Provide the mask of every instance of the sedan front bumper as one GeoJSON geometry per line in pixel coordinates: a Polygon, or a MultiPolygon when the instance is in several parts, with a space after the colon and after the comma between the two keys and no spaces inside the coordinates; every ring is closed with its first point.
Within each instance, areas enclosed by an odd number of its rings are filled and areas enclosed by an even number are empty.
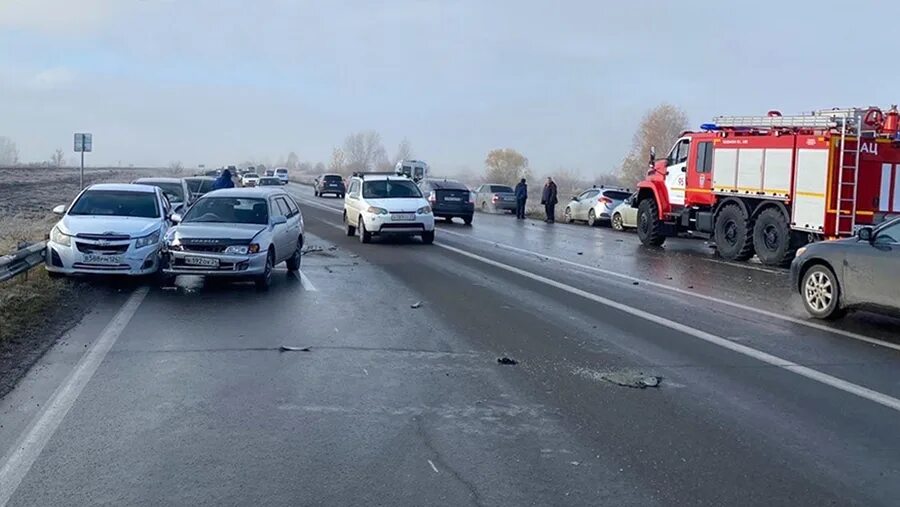
{"type": "Polygon", "coordinates": [[[169,250],[163,253],[164,260],[162,270],[165,274],[172,275],[182,275],[180,274],[207,276],[250,276],[263,274],[265,270],[267,254],[265,251],[256,254],[242,255],[230,255],[213,253],[169,250]],[[198,264],[189,264],[189,259],[217,263],[217,266],[213,266],[198,264]]]}
{"type": "Polygon", "coordinates": [[[130,244],[124,252],[101,256],[95,255],[91,257],[74,246],[77,239],[73,238],[73,244],[68,246],[48,241],[45,253],[45,267],[47,271],[66,275],[87,274],[118,274],[132,276],[140,276],[152,274],[158,271],[159,265],[159,245],[151,245],[140,248],[134,248],[130,244]]]}

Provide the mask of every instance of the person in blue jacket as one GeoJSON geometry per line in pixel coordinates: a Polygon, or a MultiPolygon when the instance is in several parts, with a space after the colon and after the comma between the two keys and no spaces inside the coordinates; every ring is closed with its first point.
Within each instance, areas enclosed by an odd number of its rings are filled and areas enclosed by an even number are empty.
{"type": "Polygon", "coordinates": [[[234,184],[232,180],[232,176],[229,170],[224,169],[221,174],[215,181],[213,185],[213,190],[223,189],[228,188],[234,188],[234,184]]]}
{"type": "Polygon", "coordinates": [[[522,178],[515,188],[515,196],[517,205],[516,212],[517,219],[525,219],[525,210],[527,198],[528,197],[526,179],[522,178]]]}

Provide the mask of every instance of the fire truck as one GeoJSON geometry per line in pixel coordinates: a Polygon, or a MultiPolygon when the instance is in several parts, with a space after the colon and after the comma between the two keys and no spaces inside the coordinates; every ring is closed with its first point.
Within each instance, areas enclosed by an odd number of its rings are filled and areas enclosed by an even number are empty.
{"type": "Polygon", "coordinates": [[[900,115],[895,105],[885,113],[876,107],[823,110],[791,117],[772,110],[765,116],[720,116],[701,126],[701,132],[683,132],[665,158],[658,160],[651,149],[649,174],[638,184],[638,194],[632,205],[638,208],[638,233],[643,245],[662,246],[667,236],[685,234],[710,239],[720,256],[729,260],[747,260],[755,254],[766,265],[788,265],[798,247],[813,241],[850,236],[862,225],[875,224],[900,213],[900,115]]]}

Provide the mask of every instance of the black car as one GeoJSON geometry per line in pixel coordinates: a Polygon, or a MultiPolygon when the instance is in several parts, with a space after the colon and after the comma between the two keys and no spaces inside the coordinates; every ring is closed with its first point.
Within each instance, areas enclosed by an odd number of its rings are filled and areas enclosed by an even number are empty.
{"type": "Polygon", "coordinates": [[[843,315],[848,308],[867,307],[892,313],[900,312],[900,217],[876,227],[862,227],[855,237],[839,240],[814,243],[800,248],[791,266],[792,287],[799,292],[806,310],[815,318],[832,319],[843,315]]]}
{"type": "Polygon", "coordinates": [[[462,183],[447,179],[424,179],[419,184],[420,189],[429,201],[435,218],[443,218],[450,222],[455,217],[461,218],[466,225],[471,225],[474,213],[474,197],[471,191],[462,183]]]}
{"type": "Polygon", "coordinates": [[[324,194],[332,194],[339,198],[343,198],[346,190],[343,178],[341,175],[335,174],[324,174],[314,179],[314,190],[315,196],[320,197],[324,196],[324,194]]]}

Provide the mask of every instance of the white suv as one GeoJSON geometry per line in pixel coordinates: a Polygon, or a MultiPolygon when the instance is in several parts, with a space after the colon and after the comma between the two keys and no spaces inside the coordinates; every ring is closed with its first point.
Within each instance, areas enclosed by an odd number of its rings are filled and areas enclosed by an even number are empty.
{"type": "Polygon", "coordinates": [[[353,236],[358,230],[360,241],[364,243],[370,242],[373,235],[385,235],[392,234],[413,236],[420,235],[424,243],[429,244],[434,241],[434,218],[431,207],[416,185],[410,178],[392,173],[357,173],[352,178],[345,198],[343,218],[348,236],[353,236]]]}

